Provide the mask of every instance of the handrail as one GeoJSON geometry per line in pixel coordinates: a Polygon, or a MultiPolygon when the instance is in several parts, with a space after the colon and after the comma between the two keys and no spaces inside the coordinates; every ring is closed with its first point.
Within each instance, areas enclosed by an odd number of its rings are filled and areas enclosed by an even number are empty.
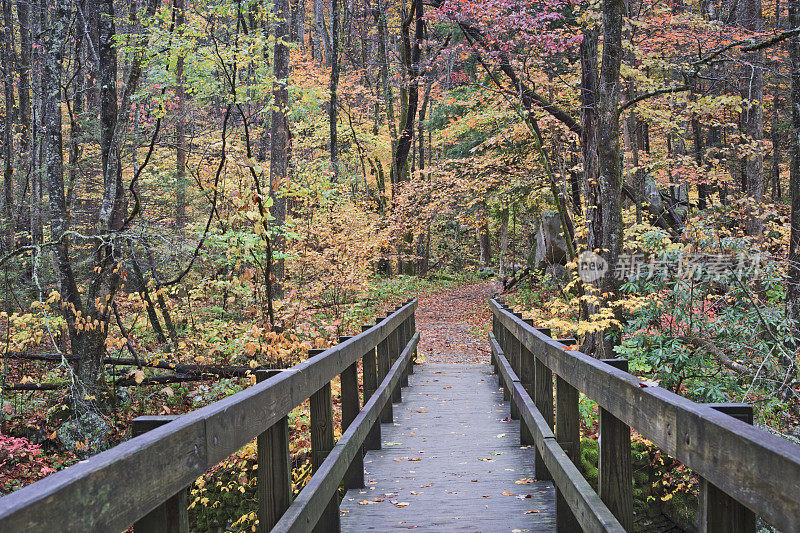
{"type": "Polygon", "coordinates": [[[335,494],[353,458],[359,453],[370,428],[378,418],[382,409],[392,399],[392,392],[399,383],[403,375],[403,370],[410,361],[420,337],[419,333],[416,333],[395,363],[383,383],[364,406],[358,416],[344,432],[334,448],[327,457],[319,469],[312,477],[275,527],[276,531],[302,533],[309,530],[309,524],[316,523],[324,511],[327,504],[335,494]]]}
{"type": "MultiPolygon", "coordinates": [[[[576,465],[572,463],[558,443],[552,430],[521,383],[495,338],[493,333],[489,333],[489,340],[493,358],[502,383],[511,390],[511,401],[515,403],[525,424],[531,431],[534,443],[542,457],[549,474],[554,478],[554,483],[584,532],[609,532],[624,533],[624,529],[581,474],[576,465]]],[[[541,477],[540,472],[536,472],[537,477],[541,477]]]]}
{"type": "MultiPolygon", "coordinates": [[[[290,411],[327,386],[332,379],[350,369],[362,358],[377,349],[389,350],[394,360],[413,335],[416,299],[406,303],[377,324],[337,345],[238,393],[181,416],[175,420],[120,444],[0,499],[0,531],[122,531],[191,484],[210,467],[218,463],[284,419],[290,411]]],[[[397,381],[388,367],[378,371],[377,382],[395,386],[397,381]]]]}
{"type": "Polygon", "coordinates": [[[769,433],[722,413],[710,406],[693,402],[576,350],[568,350],[566,346],[538,330],[492,299],[490,305],[504,350],[528,351],[540,363],[560,379],[562,386],[573,387],[595,401],[609,417],[634,429],[669,455],[680,461],[723,493],[730,496],[782,531],[800,531],[800,447],[769,433]]]}

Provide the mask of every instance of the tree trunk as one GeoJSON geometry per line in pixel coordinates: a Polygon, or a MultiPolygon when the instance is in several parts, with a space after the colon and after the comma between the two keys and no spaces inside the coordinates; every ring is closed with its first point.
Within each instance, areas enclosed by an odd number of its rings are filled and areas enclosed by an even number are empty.
{"type": "Polygon", "coordinates": [[[278,254],[278,258],[274,259],[272,271],[275,283],[274,297],[280,297],[283,291],[285,238],[283,232],[286,214],[286,201],[280,190],[287,184],[288,174],[289,152],[288,106],[289,102],[287,85],[289,76],[289,49],[285,43],[289,34],[289,7],[288,0],[278,0],[274,3],[276,16],[274,27],[276,42],[274,50],[274,60],[273,69],[275,81],[273,88],[273,104],[271,134],[270,191],[273,202],[270,212],[273,218],[272,247],[273,255],[278,254]]]}
{"type": "MultiPolygon", "coordinates": [[[[608,266],[606,272],[597,282],[599,306],[614,298],[617,292],[619,283],[615,276],[614,267],[622,248],[622,223],[621,208],[622,170],[619,138],[620,134],[619,104],[620,96],[620,71],[623,54],[622,43],[622,26],[625,9],[624,0],[603,0],[603,40],[602,69],[597,86],[595,105],[596,115],[597,180],[593,183],[591,174],[585,174],[587,193],[587,247],[602,257],[608,266]]],[[[614,358],[613,345],[603,330],[586,335],[582,349],[598,358],[614,358]]],[[[586,94],[595,77],[596,65],[592,59],[596,55],[592,51],[597,42],[589,39],[585,51],[582,45],[582,63],[587,68],[582,77],[582,93],[586,94]]],[[[584,145],[585,169],[592,156],[593,147],[584,145]]],[[[598,311],[597,305],[587,305],[587,311],[590,316],[598,311]]],[[[591,133],[585,131],[584,138],[591,144],[591,133]]],[[[590,107],[585,103],[584,117],[590,113],[590,107]]],[[[584,130],[591,130],[591,126],[584,122],[584,130]]]]}
{"type": "MultiPolygon", "coordinates": [[[[788,263],[788,271],[786,309],[787,318],[793,322],[793,336],[796,343],[800,338],[800,35],[796,34],[790,38],[789,45],[791,68],[791,92],[792,124],[790,140],[791,151],[790,174],[791,218],[791,226],[788,263]]],[[[800,27],[800,0],[788,0],[790,28],[800,27]]]]}
{"type": "Polygon", "coordinates": [[[330,137],[330,155],[331,177],[334,182],[338,181],[339,173],[338,138],[338,88],[340,72],[339,60],[340,34],[340,15],[339,0],[331,0],[330,5],[331,31],[331,41],[330,60],[331,64],[330,85],[330,98],[329,115],[330,137]]]}
{"type": "MultiPolygon", "coordinates": [[[[187,118],[186,95],[184,73],[185,58],[179,54],[175,66],[175,92],[177,108],[176,113],[175,135],[176,149],[176,166],[175,177],[176,181],[175,214],[175,224],[178,231],[182,236],[186,220],[187,182],[186,171],[188,150],[186,134],[187,126],[187,118]]],[[[175,32],[180,35],[186,22],[186,0],[174,0],[173,7],[175,11],[175,32]]]]}
{"type": "Polygon", "coordinates": [[[14,90],[14,72],[16,64],[12,46],[14,41],[13,18],[11,7],[11,0],[2,0],[3,21],[2,63],[4,79],[5,110],[3,128],[3,190],[0,238],[0,247],[10,251],[14,245],[14,233],[15,233],[13,212],[14,202],[14,114],[15,103],[14,90]]]}
{"type": "Polygon", "coordinates": [[[491,265],[491,241],[488,222],[489,213],[485,202],[482,202],[480,206],[480,215],[478,227],[478,236],[480,252],[480,265],[484,267],[491,265]]]}
{"type": "Polygon", "coordinates": [[[501,220],[499,249],[499,262],[498,277],[502,282],[505,278],[507,266],[506,262],[507,260],[508,236],[509,215],[509,211],[508,207],[503,207],[501,210],[501,220]]]}
{"type": "MultiPolygon", "coordinates": [[[[745,159],[746,193],[753,204],[745,224],[746,235],[760,236],[763,222],[760,213],[763,196],[763,156],[761,152],[761,143],[763,136],[763,52],[759,50],[744,54],[743,59],[745,65],[741,80],[742,86],[742,97],[750,103],[744,106],[742,120],[745,134],[752,147],[752,152],[745,159]]],[[[763,21],[761,0],[740,0],[737,6],[737,18],[740,25],[748,30],[759,31],[763,30],[763,21]]]]}
{"type": "Polygon", "coordinates": [[[414,125],[417,115],[419,100],[420,61],[421,51],[421,43],[424,37],[425,24],[422,0],[413,0],[411,10],[402,27],[405,64],[404,67],[408,77],[408,97],[404,115],[405,120],[398,142],[395,157],[395,167],[397,171],[397,181],[404,181],[408,176],[407,159],[412,145],[414,134],[414,125]],[[413,44],[410,39],[410,23],[415,19],[415,28],[413,44]]]}

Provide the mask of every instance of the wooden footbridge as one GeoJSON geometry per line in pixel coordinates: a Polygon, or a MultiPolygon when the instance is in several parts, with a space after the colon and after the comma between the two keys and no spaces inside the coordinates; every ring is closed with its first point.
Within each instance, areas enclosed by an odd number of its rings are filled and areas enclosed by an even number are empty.
{"type": "Polygon", "coordinates": [[[752,426],[752,411],[743,404],[700,405],[627,374],[624,360],[600,361],[566,348],[575,341],[555,339],[492,299],[493,327],[489,338],[493,365],[413,365],[419,336],[413,319],[417,301],[407,302],[373,326],[327,350],[312,353],[307,360],[284,371],[258,372],[258,383],[244,391],[180,417],[144,417],[134,422],[139,436],[0,499],[0,532],[111,531],[188,532],[186,488],[198,477],[255,438],[258,442],[258,531],[388,531],[412,529],[423,531],[634,531],[630,441],[632,428],[701,477],[699,531],[754,532],[757,516],[785,532],[800,531],[800,447],[752,426]],[[288,412],[310,398],[313,477],[292,500],[288,412]],[[580,445],[578,401],[582,393],[599,404],[599,481],[596,493],[576,468],[580,445]],[[342,435],[335,441],[331,381],[338,377],[341,385],[342,435]]]}

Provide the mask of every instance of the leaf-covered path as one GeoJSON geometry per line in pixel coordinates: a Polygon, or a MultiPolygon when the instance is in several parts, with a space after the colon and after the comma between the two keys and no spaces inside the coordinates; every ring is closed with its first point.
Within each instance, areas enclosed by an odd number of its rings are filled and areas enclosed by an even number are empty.
{"type": "Polygon", "coordinates": [[[509,405],[505,402],[489,363],[487,336],[491,321],[488,300],[494,290],[491,282],[481,282],[419,297],[415,323],[421,335],[418,351],[425,359],[409,377],[409,387],[402,390],[402,402],[394,405],[394,424],[382,424],[382,449],[368,452],[364,460],[366,488],[349,490],[341,504],[342,531],[391,531],[395,530],[488,532],[533,531],[554,531],[554,491],[552,483],[535,481],[533,468],[534,454],[530,446],[520,446],[519,422],[510,418],[509,405]]]}
{"type": "Polygon", "coordinates": [[[368,452],[364,460],[366,488],[349,490],[340,505],[342,532],[413,530],[421,531],[508,532],[516,531],[551,532],[555,529],[555,496],[552,483],[534,481],[534,454],[532,448],[519,445],[519,422],[510,419],[509,406],[503,399],[497,380],[488,364],[429,363],[417,367],[403,391],[403,402],[394,405],[394,424],[382,424],[382,449],[368,452]]]}
{"type": "Polygon", "coordinates": [[[491,314],[487,303],[493,292],[493,283],[489,280],[419,297],[416,315],[416,326],[421,335],[419,351],[428,363],[489,363],[489,351],[486,336],[490,328],[491,314]]]}

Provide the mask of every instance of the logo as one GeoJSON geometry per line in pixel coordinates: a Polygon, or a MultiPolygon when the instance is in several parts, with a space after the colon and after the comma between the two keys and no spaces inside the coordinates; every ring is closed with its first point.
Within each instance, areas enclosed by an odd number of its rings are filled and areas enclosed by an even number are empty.
{"type": "Polygon", "coordinates": [[[605,275],[608,270],[608,263],[599,255],[591,251],[583,251],[578,258],[578,272],[580,279],[587,283],[592,283],[599,280],[605,275]]]}

